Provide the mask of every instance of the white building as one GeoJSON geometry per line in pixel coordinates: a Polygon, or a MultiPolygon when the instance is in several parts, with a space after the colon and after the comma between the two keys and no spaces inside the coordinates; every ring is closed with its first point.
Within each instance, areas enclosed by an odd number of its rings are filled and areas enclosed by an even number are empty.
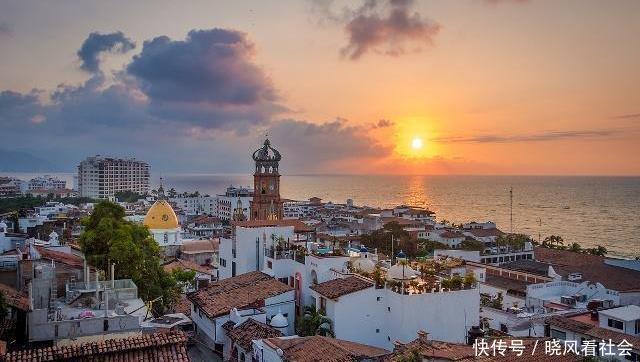
{"type": "Polygon", "coordinates": [[[249,220],[250,206],[250,202],[253,198],[254,190],[248,187],[237,187],[231,186],[226,189],[225,194],[216,195],[216,216],[223,220],[232,220],[237,208],[241,208],[245,220],[249,220]]]}
{"type": "Polygon", "coordinates": [[[589,354],[596,359],[619,361],[640,361],[640,307],[633,305],[627,306],[590,312],[584,312],[561,316],[553,316],[547,319],[547,336],[562,341],[575,341],[578,351],[585,351],[589,343],[592,347],[595,354],[589,354]]]}
{"type": "Polygon", "coordinates": [[[462,343],[466,342],[467,331],[473,326],[479,324],[479,292],[477,288],[449,291],[403,294],[388,287],[376,288],[375,283],[357,275],[353,275],[312,286],[317,307],[325,311],[326,315],[333,321],[333,331],[337,338],[392,350],[394,341],[407,342],[411,341],[419,330],[424,329],[437,340],[462,343]]]}
{"type": "Polygon", "coordinates": [[[148,163],[134,159],[126,159],[103,157],[98,155],[81,161],[78,167],[78,190],[79,196],[100,199],[106,199],[113,200],[115,193],[123,191],[130,191],[141,194],[146,194],[149,190],[150,171],[148,163]]]}
{"type": "Polygon", "coordinates": [[[49,175],[41,176],[31,179],[27,184],[27,190],[46,190],[65,189],[67,185],[66,186],[66,181],[57,178],[49,175]]]}
{"type": "Polygon", "coordinates": [[[193,293],[188,295],[191,305],[191,317],[196,326],[196,330],[201,341],[217,351],[225,353],[224,347],[227,342],[227,331],[231,324],[235,326],[240,324],[244,319],[251,318],[267,325],[280,313],[287,321],[286,328],[282,329],[283,334],[290,335],[294,333],[295,319],[295,294],[294,289],[264,273],[259,271],[248,273],[216,282],[193,293]]]}
{"type": "Polygon", "coordinates": [[[232,228],[232,234],[230,238],[220,238],[219,255],[219,278],[223,279],[253,271],[263,270],[265,263],[265,251],[274,249],[277,244],[292,243],[306,243],[309,239],[309,234],[314,230],[297,220],[283,220],[261,221],[251,220],[253,221],[235,222],[232,228]]]}
{"type": "Polygon", "coordinates": [[[186,215],[215,215],[217,212],[217,198],[207,195],[177,195],[179,196],[169,198],[169,201],[176,205],[179,208],[183,210],[186,215]]]}

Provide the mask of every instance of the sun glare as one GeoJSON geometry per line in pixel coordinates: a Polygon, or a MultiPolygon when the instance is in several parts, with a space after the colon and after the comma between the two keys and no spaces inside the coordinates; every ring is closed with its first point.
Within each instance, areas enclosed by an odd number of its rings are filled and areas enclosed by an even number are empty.
{"type": "Polygon", "coordinates": [[[423,146],[423,142],[421,138],[416,137],[416,138],[413,139],[411,143],[411,147],[415,150],[419,150],[422,149],[423,146]]]}

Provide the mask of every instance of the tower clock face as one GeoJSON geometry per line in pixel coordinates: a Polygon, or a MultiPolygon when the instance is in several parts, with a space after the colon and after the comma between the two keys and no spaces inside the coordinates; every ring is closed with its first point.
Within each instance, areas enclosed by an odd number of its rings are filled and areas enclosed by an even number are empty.
{"type": "Polygon", "coordinates": [[[163,214],[162,216],[162,220],[165,221],[165,222],[169,220],[169,216],[167,214],[163,214]]]}
{"type": "Polygon", "coordinates": [[[275,187],[274,188],[274,184],[270,184],[269,187],[270,191],[273,191],[275,187]]]}

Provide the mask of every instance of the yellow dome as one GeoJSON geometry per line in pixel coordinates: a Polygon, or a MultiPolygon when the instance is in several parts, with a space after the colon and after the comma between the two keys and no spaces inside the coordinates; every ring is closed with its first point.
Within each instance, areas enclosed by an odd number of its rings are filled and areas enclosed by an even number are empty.
{"type": "Polygon", "coordinates": [[[179,227],[178,219],[171,205],[165,200],[157,200],[148,211],[142,223],[150,229],[175,229],[179,227]]]}

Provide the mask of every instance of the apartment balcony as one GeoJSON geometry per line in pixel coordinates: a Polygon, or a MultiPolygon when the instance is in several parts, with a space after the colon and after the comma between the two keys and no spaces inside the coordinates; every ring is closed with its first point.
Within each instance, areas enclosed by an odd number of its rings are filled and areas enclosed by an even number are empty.
{"type": "Polygon", "coordinates": [[[265,249],[265,256],[275,260],[279,260],[286,259],[294,260],[302,264],[306,263],[305,262],[305,258],[306,252],[303,248],[297,247],[281,248],[275,247],[277,248],[269,248],[265,249]]]}

